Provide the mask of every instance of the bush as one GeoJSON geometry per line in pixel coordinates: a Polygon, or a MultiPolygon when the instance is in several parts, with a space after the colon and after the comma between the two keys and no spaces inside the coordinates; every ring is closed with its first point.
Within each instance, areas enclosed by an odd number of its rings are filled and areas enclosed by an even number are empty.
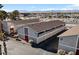
{"type": "Polygon", "coordinates": [[[66,54],[65,50],[61,49],[59,49],[57,53],[57,54],[61,55],[65,55],[66,54]]]}
{"type": "Polygon", "coordinates": [[[72,51],[68,52],[68,55],[74,55],[76,54],[72,51]]]}

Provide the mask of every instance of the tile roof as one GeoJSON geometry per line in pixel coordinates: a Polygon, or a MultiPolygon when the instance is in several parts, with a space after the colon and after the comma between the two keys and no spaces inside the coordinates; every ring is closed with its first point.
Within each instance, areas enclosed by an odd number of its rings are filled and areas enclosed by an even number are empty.
{"type": "Polygon", "coordinates": [[[30,24],[27,26],[38,32],[40,32],[54,28],[63,24],[66,24],[64,22],[57,20],[53,20],[53,21],[41,22],[30,24]]]}

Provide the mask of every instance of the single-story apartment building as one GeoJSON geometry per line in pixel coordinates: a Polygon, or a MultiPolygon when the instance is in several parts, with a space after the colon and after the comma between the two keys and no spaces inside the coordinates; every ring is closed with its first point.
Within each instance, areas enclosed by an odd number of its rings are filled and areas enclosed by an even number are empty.
{"type": "Polygon", "coordinates": [[[58,36],[59,38],[59,42],[58,49],[62,49],[66,51],[66,52],[73,51],[74,53],[79,55],[79,26],[74,26],[76,27],[73,27],[65,32],[58,36]]]}
{"type": "Polygon", "coordinates": [[[49,38],[50,37],[51,37],[56,34],[66,29],[65,24],[64,22],[57,20],[52,20],[54,21],[41,22],[33,23],[23,26],[17,29],[19,30],[17,31],[19,36],[20,37],[26,41],[28,42],[32,41],[32,42],[37,44],[49,38]]]}
{"type": "Polygon", "coordinates": [[[19,28],[19,27],[29,23],[35,22],[39,22],[39,19],[35,18],[37,19],[33,18],[35,19],[31,19],[21,20],[17,20],[7,21],[3,21],[2,23],[3,27],[3,31],[7,33],[8,34],[10,34],[12,32],[16,32],[17,28],[19,28]]]}

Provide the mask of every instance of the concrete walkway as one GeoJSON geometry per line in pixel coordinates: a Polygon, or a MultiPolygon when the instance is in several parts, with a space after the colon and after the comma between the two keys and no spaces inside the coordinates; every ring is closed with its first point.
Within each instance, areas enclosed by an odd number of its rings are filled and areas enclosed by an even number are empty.
{"type": "MultiPolygon", "coordinates": [[[[20,41],[16,41],[15,39],[11,38],[9,39],[11,40],[6,41],[7,47],[8,55],[56,55],[54,53],[48,52],[39,48],[34,48],[30,46],[30,44],[25,43],[27,44],[25,44],[20,41]]],[[[0,40],[1,44],[3,43],[1,42],[0,40]]]]}

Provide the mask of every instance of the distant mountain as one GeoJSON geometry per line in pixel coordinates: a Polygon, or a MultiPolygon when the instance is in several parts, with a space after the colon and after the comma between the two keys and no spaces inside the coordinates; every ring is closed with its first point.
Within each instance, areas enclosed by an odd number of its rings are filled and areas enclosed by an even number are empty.
{"type": "Polygon", "coordinates": [[[29,11],[23,10],[19,10],[20,13],[24,13],[31,12],[79,12],[79,10],[54,10],[42,11],[29,11]]]}
{"type": "Polygon", "coordinates": [[[25,13],[29,11],[23,10],[19,10],[20,13],[25,13]]]}
{"type": "Polygon", "coordinates": [[[79,10],[50,10],[53,12],[79,12],[79,10]]]}

